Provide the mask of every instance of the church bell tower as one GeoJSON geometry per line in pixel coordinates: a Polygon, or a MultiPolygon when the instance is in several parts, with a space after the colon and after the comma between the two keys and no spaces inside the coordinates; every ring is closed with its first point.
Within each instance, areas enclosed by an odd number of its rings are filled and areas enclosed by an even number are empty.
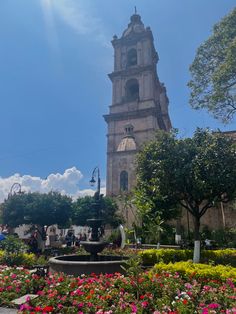
{"type": "Polygon", "coordinates": [[[108,125],[107,140],[107,176],[106,187],[108,196],[116,196],[124,192],[130,192],[135,185],[136,181],[135,164],[135,155],[140,149],[143,143],[153,139],[156,130],[161,129],[169,132],[171,127],[171,123],[168,112],[168,103],[169,103],[164,84],[160,82],[158,77],[156,67],[158,60],[158,55],[155,49],[153,37],[150,27],[145,28],[140,16],[135,13],[131,18],[130,22],[120,38],[115,35],[113,38],[112,43],[114,50],[114,70],[109,76],[112,83],[112,103],[109,108],[109,114],[105,115],[104,118],[108,125]]]}

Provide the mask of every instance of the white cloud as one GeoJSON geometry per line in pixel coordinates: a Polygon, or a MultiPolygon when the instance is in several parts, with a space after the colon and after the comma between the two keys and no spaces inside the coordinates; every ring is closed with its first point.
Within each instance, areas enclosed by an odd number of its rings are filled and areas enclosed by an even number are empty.
{"type": "Polygon", "coordinates": [[[102,22],[102,20],[94,15],[87,1],[69,0],[52,0],[51,4],[51,8],[53,8],[55,13],[68,25],[73,29],[80,35],[89,35],[89,38],[95,40],[101,44],[106,47],[110,47],[110,45],[108,46],[109,41],[105,34],[105,28],[102,22]]]}
{"type": "MultiPolygon", "coordinates": [[[[58,173],[54,174],[54,173],[48,175],[48,177],[44,179],[42,178],[29,175],[21,175],[17,173],[9,177],[5,178],[0,177],[0,202],[2,202],[6,199],[8,195],[10,190],[14,183],[19,183],[21,186],[21,190],[27,192],[34,192],[47,193],[51,191],[57,191],[63,194],[69,195],[74,199],[88,195],[93,195],[95,190],[87,189],[81,190],[78,185],[83,177],[82,172],[75,167],[71,167],[73,168],[66,169],[63,174],[58,173]]],[[[103,186],[100,192],[105,194],[105,189],[103,186]]]]}

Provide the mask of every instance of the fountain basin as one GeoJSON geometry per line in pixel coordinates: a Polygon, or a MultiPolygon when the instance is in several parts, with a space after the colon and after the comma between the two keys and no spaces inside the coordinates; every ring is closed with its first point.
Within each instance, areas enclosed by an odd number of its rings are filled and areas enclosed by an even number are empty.
{"type": "Polygon", "coordinates": [[[101,255],[97,255],[96,261],[91,261],[90,255],[68,255],[66,256],[60,256],[54,257],[49,259],[49,271],[53,273],[56,272],[62,272],[66,274],[71,275],[78,276],[84,274],[88,275],[92,273],[99,274],[106,274],[104,273],[111,274],[116,272],[123,273],[125,272],[121,267],[121,265],[124,265],[126,260],[130,258],[123,256],[101,255]]]}
{"type": "Polygon", "coordinates": [[[107,242],[97,241],[81,241],[80,243],[86,251],[87,252],[91,254],[96,255],[96,254],[101,252],[108,244],[107,242]]]}

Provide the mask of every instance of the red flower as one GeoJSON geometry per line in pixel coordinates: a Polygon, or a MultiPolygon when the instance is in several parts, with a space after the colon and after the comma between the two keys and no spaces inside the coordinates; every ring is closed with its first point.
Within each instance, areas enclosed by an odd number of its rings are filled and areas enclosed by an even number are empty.
{"type": "Polygon", "coordinates": [[[42,309],[44,310],[42,311],[47,313],[48,312],[52,312],[53,311],[53,307],[51,306],[46,306],[42,309]]]}
{"type": "Polygon", "coordinates": [[[33,309],[37,312],[41,312],[42,310],[42,308],[38,306],[33,309]]]}

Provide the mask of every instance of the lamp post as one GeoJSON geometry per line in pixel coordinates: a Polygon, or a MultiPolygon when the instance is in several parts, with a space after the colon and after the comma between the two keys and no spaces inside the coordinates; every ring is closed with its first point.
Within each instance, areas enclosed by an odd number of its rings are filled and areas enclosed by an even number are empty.
{"type": "Polygon", "coordinates": [[[95,261],[99,260],[97,254],[103,250],[107,244],[106,242],[100,240],[101,232],[101,228],[103,220],[100,217],[101,198],[102,196],[100,193],[100,175],[99,168],[95,167],[92,173],[92,177],[90,181],[90,186],[94,186],[97,181],[97,189],[94,195],[94,203],[93,205],[95,214],[94,217],[95,218],[87,219],[87,222],[91,229],[91,234],[89,240],[90,241],[81,241],[81,243],[85,250],[90,253],[90,259],[91,261],[95,261]]]}
{"type": "Polygon", "coordinates": [[[101,183],[100,176],[100,172],[98,167],[95,167],[92,173],[92,177],[90,181],[90,185],[93,186],[94,186],[96,182],[97,182],[97,189],[94,195],[95,203],[94,205],[96,218],[99,218],[100,214],[100,198],[101,200],[100,187],[101,183]],[[95,179],[97,176],[97,181],[95,179]]]}
{"type": "Polygon", "coordinates": [[[94,196],[96,200],[99,200],[100,198],[100,172],[98,167],[95,167],[92,173],[92,177],[90,181],[90,185],[93,186],[94,186],[96,182],[95,177],[97,174],[97,189],[94,196]]]}
{"type": "Polygon", "coordinates": [[[99,232],[100,227],[101,229],[101,225],[103,220],[101,219],[100,218],[100,206],[101,206],[100,202],[101,198],[100,191],[100,172],[98,167],[95,167],[92,173],[92,177],[90,181],[90,185],[93,186],[94,186],[97,181],[97,189],[94,195],[94,201],[93,205],[94,211],[94,218],[88,219],[87,220],[88,224],[91,228],[92,229],[91,232],[90,241],[98,242],[100,237],[99,232]]]}

